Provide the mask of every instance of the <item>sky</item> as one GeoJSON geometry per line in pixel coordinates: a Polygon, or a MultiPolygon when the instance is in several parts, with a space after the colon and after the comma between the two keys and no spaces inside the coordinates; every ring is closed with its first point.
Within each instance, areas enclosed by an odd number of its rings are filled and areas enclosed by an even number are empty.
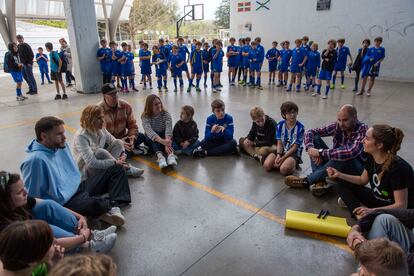
{"type": "MultiPolygon", "coordinates": [[[[217,7],[220,3],[222,1],[218,0],[190,0],[190,4],[197,4],[201,3],[204,4],[204,19],[209,20],[214,20],[215,18],[214,14],[217,7]]],[[[177,0],[177,2],[181,10],[182,15],[183,13],[184,5],[188,5],[188,0],[177,0]]]]}

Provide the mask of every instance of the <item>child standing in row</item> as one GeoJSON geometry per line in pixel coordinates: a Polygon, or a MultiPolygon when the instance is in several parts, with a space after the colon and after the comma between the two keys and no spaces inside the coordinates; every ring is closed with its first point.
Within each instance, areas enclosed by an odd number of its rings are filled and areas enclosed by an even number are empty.
{"type": "Polygon", "coordinates": [[[358,91],[358,87],[360,76],[361,71],[362,67],[362,62],[364,59],[369,49],[370,43],[370,39],[364,39],[362,43],[362,47],[358,49],[358,52],[355,61],[352,66],[352,70],[355,71],[356,76],[355,77],[355,83],[354,87],[353,92],[357,92],[358,91]]]}
{"type": "Polygon", "coordinates": [[[190,53],[186,45],[184,45],[184,40],[181,36],[177,41],[178,51],[179,55],[181,55],[181,56],[184,61],[184,62],[181,69],[186,73],[187,78],[188,82],[190,80],[190,76],[187,64],[188,62],[187,54],[189,57],[190,53]]]}
{"type": "Polygon", "coordinates": [[[120,91],[127,93],[129,92],[128,85],[128,78],[130,75],[131,74],[130,69],[131,69],[129,64],[128,61],[128,55],[127,46],[128,46],[126,42],[122,42],[121,46],[122,48],[122,57],[117,61],[120,63],[121,71],[121,82],[122,90],[120,91]]]}
{"type": "Polygon", "coordinates": [[[158,92],[162,92],[162,82],[164,79],[164,89],[166,93],[168,91],[167,84],[167,68],[168,66],[167,61],[165,57],[160,51],[159,47],[155,45],[154,45],[152,49],[153,51],[152,61],[152,65],[154,65],[156,69],[154,70],[156,71],[157,83],[158,92]]]}
{"type": "Polygon", "coordinates": [[[143,88],[145,91],[147,81],[149,82],[149,86],[151,90],[152,88],[152,80],[151,76],[152,72],[151,67],[151,53],[148,49],[148,45],[147,43],[143,43],[143,48],[139,55],[141,64],[141,75],[142,73],[144,87],[143,88]]]}
{"type": "Polygon", "coordinates": [[[292,55],[292,51],[289,47],[290,43],[289,41],[285,41],[281,43],[282,47],[282,49],[280,52],[280,58],[279,56],[280,61],[279,80],[279,82],[278,87],[283,86],[287,86],[288,77],[289,65],[290,60],[292,55]]]}
{"type": "Polygon", "coordinates": [[[307,83],[306,84],[305,91],[309,90],[310,86],[312,86],[312,92],[314,92],[314,89],[316,85],[316,77],[317,73],[319,70],[321,61],[321,57],[320,54],[318,50],[318,45],[315,41],[311,46],[311,50],[307,52],[306,73],[307,77],[306,79],[307,83]]]}
{"type": "Polygon", "coordinates": [[[112,69],[112,81],[114,85],[116,80],[117,84],[117,87],[121,87],[119,84],[121,77],[121,66],[120,62],[123,56],[122,52],[116,48],[119,47],[115,41],[111,41],[110,44],[111,51],[112,69]]]}
{"type": "Polygon", "coordinates": [[[307,54],[305,49],[301,47],[302,43],[302,39],[296,39],[295,42],[296,47],[292,52],[291,62],[290,66],[291,76],[290,84],[287,90],[285,91],[289,92],[292,91],[292,87],[295,82],[296,82],[296,92],[300,92],[301,80],[304,65],[305,65],[307,58],[307,54]]]}
{"type": "Polygon", "coordinates": [[[138,89],[136,89],[135,84],[135,69],[134,62],[135,56],[133,51],[131,45],[128,44],[127,49],[128,53],[127,54],[127,61],[129,65],[129,73],[130,73],[128,77],[129,82],[129,86],[134,92],[138,92],[138,89]]]}
{"type": "Polygon", "coordinates": [[[176,154],[184,154],[188,156],[191,156],[194,150],[199,146],[200,142],[198,139],[199,135],[199,131],[196,123],[193,119],[194,113],[194,108],[190,106],[186,105],[181,108],[180,116],[180,120],[175,124],[173,131],[173,148],[176,154]]]}
{"type": "Polygon", "coordinates": [[[247,76],[249,72],[249,54],[251,50],[250,42],[250,38],[248,36],[244,41],[244,45],[242,48],[242,57],[243,61],[242,65],[243,71],[243,80],[242,85],[245,86],[247,85],[247,76]]]}
{"type": "Polygon", "coordinates": [[[4,65],[5,72],[10,73],[12,77],[16,84],[16,100],[19,101],[23,101],[28,98],[27,97],[22,95],[21,86],[22,88],[23,76],[22,71],[23,65],[21,62],[18,50],[17,44],[13,42],[12,42],[8,44],[8,49],[9,51],[5,54],[4,65]]]}
{"type": "Polygon", "coordinates": [[[209,54],[209,46],[208,42],[205,42],[203,45],[203,52],[202,50],[203,58],[203,65],[204,83],[204,88],[207,88],[207,81],[210,69],[211,56],[209,54]]]}
{"type": "Polygon", "coordinates": [[[330,85],[330,81],[332,77],[332,73],[334,69],[335,63],[337,59],[337,53],[335,50],[336,44],[336,40],[332,39],[328,41],[328,44],[327,48],[322,51],[321,60],[322,58],[322,65],[321,70],[318,77],[318,81],[317,92],[313,93],[312,96],[314,97],[321,94],[321,88],[323,79],[326,83],[326,88],[325,93],[323,97],[323,99],[327,99],[329,93],[330,85]]]}
{"type": "Polygon", "coordinates": [[[112,49],[107,47],[107,40],[105,39],[101,39],[100,43],[102,47],[98,49],[96,56],[100,63],[100,66],[103,78],[103,84],[110,83],[112,82],[112,49]]]}
{"type": "Polygon", "coordinates": [[[280,55],[280,53],[278,49],[277,48],[278,43],[277,41],[273,41],[272,44],[272,48],[267,51],[266,56],[265,56],[268,61],[269,71],[269,83],[268,83],[270,86],[273,80],[273,84],[275,84],[275,80],[277,68],[278,59],[280,55]]]}
{"type": "Polygon", "coordinates": [[[235,82],[236,69],[238,61],[239,51],[238,47],[236,46],[235,45],[236,39],[232,37],[229,41],[230,45],[227,47],[227,51],[226,55],[228,59],[228,64],[229,70],[228,75],[229,83],[230,87],[235,85],[234,80],[235,82]]]}
{"type": "Polygon", "coordinates": [[[263,90],[261,83],[260,61],[260,52],[257,48],[257,44],[254,40],[252,43],[251,41],[251,49],[249,53],[249,62],[250,68],[249,66],[250,76],[250,81],[249,86],[253,88],[257,87],[259,90],[263,90]],[[257,82],[254,81],[257,76],[257,82]]]}
{"type": "Polygon", "coordinates": [[[57,93],[54,100],[58,100],[62,99],[64,100],[68,98],[65,86],[63,82],[61,69],[62,67],[62,61],[58,52],[57,51],[53,51],[53,45],[50,41],[45,44],[46,49],[49,53],[49,57],[51,70],[51,79],[55,81],[55,85],[57,93]],[[63,96],[60,95],[60,93],[59,84],[61,87],[63,92],[63,96]]]}
{"type": "Polygon", "coordinates": [[[336,61],[334,70],[333,75],[332,83],[330,88],[333,89],[335,88],[336,78],[337,72],[341,72],[341,89],[345,89],[344,81],[345,75],[344,77],[344,72],[346,68],[348,56],[349,56],[350,60],[349,66],[351,66],[353,62],[352,57],[352,56],[348,47],[344,45],[346,40],[342,38],[337,40],[337,42],[338,46],[336,50],[337,54],[337,61],[336,61]]]}
{"type": "Polygon", "coordinates": [[[191,87],[192,89],[194,77],[196,77],[196,87],[195,87],[197,92],[201,92],[201,90],[199,86],[201,78],[201,76],[203,72],[203,53],[201,49],[202,43],[198,41],[197,41],[195,45],[195,49],[191,52],[190,57],[191,74],[191,78],[189,82],[189,88],[188,86],[187,92],[191,92],[191,87]]]}
{"type": "Polygon", "coordinates": [[[233,119],[230,115],[225,113],[225,103],[221,100],[217,99],[212,102],[211,106],[213,114],[208,117],[206,121],[205,134],[205,138],[201,142],[199,147],[193,151],[193,158],[209,156],[216,156],[225,155],[233,153],[237,151],[237,142],[233,139],[234,129],[233,119]]]}
{"type": "Polygon", "coordinates": [[[178,47],[179,46],[173,45],[172,49],[172,53],[169,58],[168,64],[170,69],[172,73],[174,84],[174,92],[177,92],[177,78],[179,79],[180,89],[182,90],[184,85],[182,77],[182,67],[185,63],[185,61],[182,57],[182,56],[178,54],[178,47]]]}
{"type": "Polygon", "coordinates": [[[222,49],[223,46],[221,41],[217,41],[212,51],[212,63],[214,75],[213,89],[213,93],[221,91],[220,86],[221,86],[220,82],[220,78],[222,70],[223,64],[224,51],[222,49]]]}
{"type": "Polygon", "coordinates": [[[49,77],[48,61],[49,61],[46,54],[43,53],[43,49],[44,48],[40,47],[38,48],[38,52],[35,57],[38,64],[41,75],[41,85],[44,85],[44,78],[46,77],[47,80],[50,85],[52,83],[49,77]]]}

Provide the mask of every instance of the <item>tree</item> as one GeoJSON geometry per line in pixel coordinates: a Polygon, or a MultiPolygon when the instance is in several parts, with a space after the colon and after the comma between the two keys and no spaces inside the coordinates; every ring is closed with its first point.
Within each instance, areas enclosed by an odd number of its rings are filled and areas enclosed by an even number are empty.
{"type": "Polygon", "coordinates": [[[215,12],[215,17],[216,19],[215,24],[217,27],[218,28],[225,29],[229,29],[230,27],[230,0],[222,0],[220,4],[217,8],[215,12]]]}
{"type": "Polygon", "coordinates": [[[150,1],[146,0],[134,0],[130,13],[129,18],[129,32],[131,37],[132,43],[133,48],[135,49],[135,38],[136,34],[140,31],[161,29],[171,24],[174,24],[177,18],[178,8],[175,0],[154,0],[150,1]]]}

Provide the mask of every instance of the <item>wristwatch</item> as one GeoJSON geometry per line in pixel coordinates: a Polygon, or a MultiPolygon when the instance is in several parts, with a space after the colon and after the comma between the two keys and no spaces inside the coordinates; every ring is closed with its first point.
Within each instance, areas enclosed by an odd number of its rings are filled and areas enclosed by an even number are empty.
{"type": "Polygon", "coordinates": [[[319,155],[320,157],[322,155],[323,149],[318,149],[319,155]]]}

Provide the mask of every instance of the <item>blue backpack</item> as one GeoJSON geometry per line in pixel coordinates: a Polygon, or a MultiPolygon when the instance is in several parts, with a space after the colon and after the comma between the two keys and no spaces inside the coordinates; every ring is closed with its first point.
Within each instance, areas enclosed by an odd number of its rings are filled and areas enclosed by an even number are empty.
{"type": "Polygon", "coordinates": [[[5,73],[9,73],[10,72],[8,63],[10,54],[10,52],[6,52],[4,57],[3,68],[3,69],[5,73]]]}

